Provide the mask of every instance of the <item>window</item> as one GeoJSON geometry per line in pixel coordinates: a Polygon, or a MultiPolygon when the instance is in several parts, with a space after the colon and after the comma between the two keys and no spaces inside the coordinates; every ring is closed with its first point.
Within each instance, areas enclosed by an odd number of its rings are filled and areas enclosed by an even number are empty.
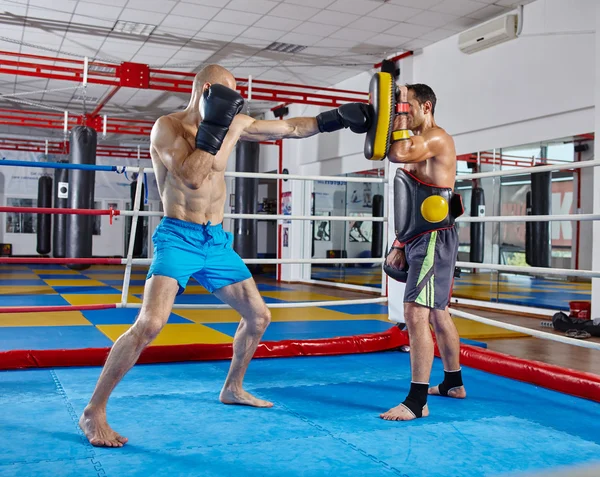
{"type": "MultiPolygon", "coordinates": [[[[27,213],[8,212],[6,218],[6,233],[25,234],[31,234],[36,233],[37,227],[37,221],[35,218],[35,214],[27,213]]],[[[31,199],[13,198],[7,197],[7,206],[12,207],[37,207],[37,199],[31,199]]]]}
{"type": "Polygon", "coordinates": [[[564,143],[549,144],[547,147],[547,156],[551,162],[573,162],[575,158],[574,143],[571,143],[562,144],[564,143]]]}

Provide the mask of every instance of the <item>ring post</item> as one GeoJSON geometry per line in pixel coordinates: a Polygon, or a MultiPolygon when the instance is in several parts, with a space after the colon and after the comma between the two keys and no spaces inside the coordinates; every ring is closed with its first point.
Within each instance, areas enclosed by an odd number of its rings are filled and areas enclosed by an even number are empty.
{"type": "Polygon", "coordinates": [[[139,216],[144,168],[141,167],[138,174],[137,179],[135,197],[133,211],[132,222],[129,241],[123,285],[121,305],[127,304],[127,299],[131,274],[136,231],[139,216]]]}

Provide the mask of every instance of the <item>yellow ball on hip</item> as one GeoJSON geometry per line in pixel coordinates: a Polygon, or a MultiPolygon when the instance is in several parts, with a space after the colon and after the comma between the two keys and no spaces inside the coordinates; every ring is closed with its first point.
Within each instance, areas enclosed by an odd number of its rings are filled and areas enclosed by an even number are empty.
{"type": "Polygon", "coordinates": [[[425,220],[431,223],[439,223],[447,217],[449,210],[449,206],[447,201],[444,197],[437,195],[433,195],[424,200],[421,206],[421,214],[425,220]]]}

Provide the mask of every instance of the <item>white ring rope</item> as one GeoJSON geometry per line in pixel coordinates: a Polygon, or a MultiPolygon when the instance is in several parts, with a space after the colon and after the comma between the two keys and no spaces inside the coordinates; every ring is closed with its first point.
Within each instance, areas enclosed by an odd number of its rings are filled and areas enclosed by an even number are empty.
{"type": "MultiPolygon", "coordinates": [[[[461,217],[456,220],[457,223],[477,223],[496,222],[500,223],[513,222],[528,222],[589,221],[600,220],[600,214],[569,214],[565,215],[548,215],[504,216],[461,217]]],[[[387,217],[357,216],[300,216],[280,214],[249,214],[225,213],[223,218],[240,219],[279,220],[331,221],[358,221],[387,222],[387,217]]],[[[155,211],[141,211],[136,214],[134,211],[120,211],[119,215],[124,216],[133,216],[134,214],[141,217],[163,217],[165,212],[155,211]]]]}
{"type": "MultiPolygon", "coordinates": [[[[317,181],[345,182],[350,183],[387,183],[387,178],[377,178],[346,176],[322,176],[308,175],[308,176],[293,174],[263,173],[227,171],[224,175],[229,178],[245,178],[294,180],[317,181]]],[[[140,168],[137,166],[118,166],[120,173],[126,172],[131,173],[139,172],[140,168]]],[[[154,174],[153,169],[144,170],[146,174],[154,174]]]]}
{"type": "MultiPolygon", "coordinates": [[[[270,220],[295,220],[318,221],[362,221],[383,222],[387,221],[387,217],[354,216],[303,216],[267,214],[245,214],[225,213],[223,218],[270,220]]],[[[131,216],[135,215],[140,217],[157,216],[163,217],[165,212],[155,211],[141,211],[137,213],[133,211],[120,211],[120,216],[131,216]]]]}
{"type": "MultiPolygon", "coordinates": [[[[516,273],[578,277],[585,278],[600,278],[600,271],[595,271],[534,267],[512,266],[486,263],[466,262],[456,261],[456,268],[463,268],[485,270],[492,270],[509,273],[516,273]]],[[[385,258],[363,258],[329,259],[325,258],[315,259],[285,258],[287,259],[243,259],[244,263],[249,264],[380,264],[384,263],[385,258]]],[[[153,259],[132,259],[132,265],[143,266],[150,265],[153,259]]],[[[126,264],[127,260],[122,258],[122,264],[126,264]]]]}
{"type": "Polygon", "coordinates": [[[357,183],[387,183],[387,179],[385,178],[349,177],[339,176],[310,176],[287,174],[239,172],[226,172],[224,176],[229,177],[249,178],[295,180],[318,181],[356,182],[357,183]]]}
{"type": "Polygon", "coordinates": [[[564,215],[536,215],[514,216],[472,216],[461,217],[456,220],[457,223],[464,223],[509,222],[528,222],[573,221],[587,221],[600,220],[600,214],[568,214],[564,215]]]}
{"type": "Polygon", "coordinates": [[[126,305],[127,301],[131,276],[131,272],[133,261],[133,256],[135,244],[135,240],[138,223],[138,218],[140,211],[142,188],[144,174],[143,173],[144,168],[140,168],[140,172],[137,177],[134,201],[134,209],[132,215],[132,221],[130,229],[129,244],[127,256],[123,263],[126,265],[124,276],[121,303],[126,305]]]}
{"type": "Polygon", "coordinates": [[[513,266],[487,263],[465,262],[457,261],[455,266],[459,268],[467,268],[485,270],[492,270],[510,273],[520,273],[542,275],[569,276],[587,278],[600,278],[600,271],[592,271],[554,268],[536,267],[513,266]]]}
{"type": "Polygon", "coordinates": [[[449,308],[450,314],[463,318],[500,328],[529,335],[540,338],[586,348],[600,350],[600,343],[591,342],[557,335],[547,332],[540,331],[520,326],[510,324],[476,315],[451,308],[449,308]]]}
{"type": "MultiPolygon", "coordinates": [[[[587,161],[575,162],[567,164],[558,164],[543,166],[534,166],[525,168],[469,174],[458,174],[455,179],[458,181],[497,177],[514,176],[543,172],[566,170],[581,169],[600,165],[600,160],[591,160],[587,161]]],[[[236,177],[270,179],[307,180],[318,181],[353,182],[372,183],[384,183],[386,178],[369,178],[337,176],[309,176],[286,174],[239,172],[225,172],[225,177],[236,177]]],[[[133,166],[123,166],[125,172],[139,172],[139,167],[133,166]]],[[[145,173],[153,173],[153,170],[149,169],[145,173]]]]}

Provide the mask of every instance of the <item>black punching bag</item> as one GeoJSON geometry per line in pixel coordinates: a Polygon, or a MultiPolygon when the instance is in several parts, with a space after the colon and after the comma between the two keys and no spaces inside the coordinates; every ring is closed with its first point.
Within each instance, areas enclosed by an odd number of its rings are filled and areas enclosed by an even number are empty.
{"type": "MultiPolygon", "coordinates": [[[[53,257],[58,258],[66,258],[66,223],[67,215],[61,214],[53,215],[53,234],[52,247],[53,257]]],[[[54,208],[68,208],[68,192],[69,188],[68,181],[68,169],[56,169],[54,177],[54,208]]]]}
{"type": "MultiPolygon", "coordinates": [[[[532,228],[533,222],[526,222],[525,246],[525,250],[526,262],[529,266],[534,266],[533,249],[532,228]]],[[[526,215],[532,215],[532,206],[531,191],[528,191],[526,195],[526,215]]]]}
{"type": "MultiPolygon", "coordinates": [[[[49,254],[51,250],[52,218],[51,214],[37,214],[37,245],[36,250],[38,254],[43,255],[49,254]]],[[[44,208],[52,208],[52,178],[49,176],[41,176],[38,181],[38,186],[37,207],[44,208]]]]}
{"type": "MultiPolygon", "coordinates": [[[[143,252],[143,218],[138,216],[137,221],[136,234],[134,240],[133,257],[141,257],[143,252]]],[[[137,181],[131,182],[130,193],[132,208],[133,209],[135,202],[135,198],[137,185],[137,181]]],[[[141,188],[140,205],[140,211],[144,210],[144,204],[143,206],[144,196],[144,186],[143,182],[139,184],[141,188]]],[[[133,222],[134,218],[131,216],[131,227],[133,227],[133,222]]]]}
{"type": "MultiPolygon", "coordinates": [[[[372,243],[371,254],[372,258],[378,258],[382,257],[383,249],[383,222],[373,222],[372,227],[372,243]]],[[[383,195],[377,194],[372,197],[372,213],[373,217],[383,217],[384,209],[384,200],[383,195]]]]}
{"type": "MultiPolygon", "coordinates": [[[[484,248],[485,226],[484,222],[472,222],[470,225],[470,262],[483,263],[484,259],[484,248]]],[[[471,200],[470,215],[473,217],[481,217],[485,216],[485,200],[483,187],[474,187],[472,191],[471,200]]]]}
{"type": "MultiPolygon", "coordinates": [[[[257,258],[257,233],[256,220],[252,219],[236,219],[234,222],[234,250],[243,258],[257,258]]],[[[246,214],[257,214],[258,190],[258,179],[235,177],[235,213],[246,214]]],[[[239,141],[236,147],[236,172],[258,172],[259,160],[259,143],[255,142],[251,142],[239,141]]]]}
{"type": "MultiPolygon", "coordinates": [[[[551,188],[552,172],[544,172],[542,173],[531,173],[531,180],[532,215],[547,215],[551,214],[551,208],[552,192],[551,188]]],[[[551,263],[551,243],[550,222],[533,222],[532,227],[533,257],[535,266],[540,267],[550,267],[551,263]]]]}
{"type": "MultiPolygon", "coordinates": [[[[93,223],[93,216],[75,215],[68,215],[66,222],[66,258],[92,258],[93,223]]],[[[93,209],[94,202],[95,170],[72,170],[69,175],[69,186],[68,207],[75,209],[93,209]]],[[[96,165],[96,155],[97,135],[94,129],[82,126],[77,126],[72,129],[70,145],[72,164],[81,164],[96,165]]],[[[69,268],[80,270],[86,269],[90,265],[74,264],[68,264],[69,268]]]]}

